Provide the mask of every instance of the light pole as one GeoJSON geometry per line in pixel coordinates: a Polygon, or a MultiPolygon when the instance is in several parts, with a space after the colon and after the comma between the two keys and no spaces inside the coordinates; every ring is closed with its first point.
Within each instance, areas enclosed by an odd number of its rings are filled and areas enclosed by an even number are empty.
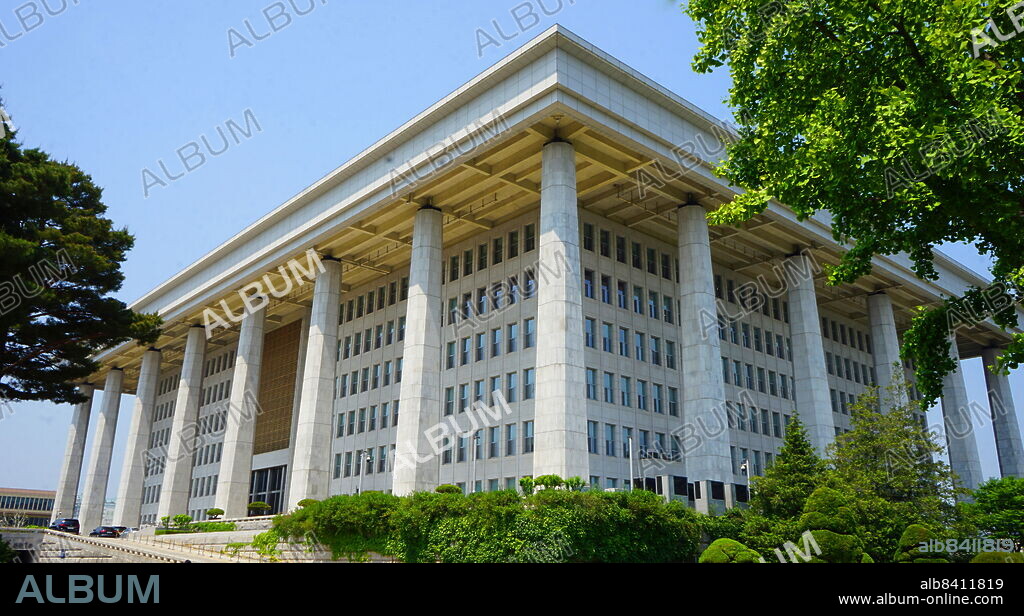
{"type": "Polygon", "coordinates": [[[475,480],[476,474],[475,470],[478,451],[478,445],[480,437],[480,432],[478,429],[472,437],[473,449],[471,461],[471,482],[469,491],[471,492],[475,491],[475,480]]]}
{"type": "MultiPolygon", "coordinates": [[[[359,477],[357,490],[357,494],[361,494],[362,488],[363,477],[366,473],[368,465],[363,465],[359,477]]],[[[364,450],[361,456],[365,462],[372,463],[372,457],[369,450],[364,450]]]]}
{"type": "Polygon", "coordinates": [[[631,435],[627,439],[628,443],[629,465],[629,490],[632,491],[633,489],[634,467],[633,448],[633,439],[631,435]]]}
{"type": "Polygon", "coordinates": [[[747,494],[748,503],[750,498],[750,464],[748,459],[744,459],[740,466],[740,471],[743,473],[747,480],[748,496],[747,494]]]}

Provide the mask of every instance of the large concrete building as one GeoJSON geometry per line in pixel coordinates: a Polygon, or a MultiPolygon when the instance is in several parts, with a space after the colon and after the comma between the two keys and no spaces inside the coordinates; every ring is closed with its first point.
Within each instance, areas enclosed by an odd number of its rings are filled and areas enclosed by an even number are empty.
{"type": "MultiPolygon", "coordinates": [[[[83,528],[97,522],[104,502],[120,395],[136,395],[114,522],[131,526],[184,512],[201,519],[211,506],[241,517],[252,500],[286,511],[301,500],[360,490],[390,490],[399,495],[452,482],[469,491],[515,487],[521,477],[551,473],[580,477],[603,488],[620,488],[637,479],[703,511],[745,501],[747,478],[771,465],[795,410],[820,450],[850,425],[850,404],[870,384],[889,384],[899,366],[898,342],[913,309],[985,281],[943,255],[936,255],[937,282],[916,279],[905,256],[875,258],[872,274],[843,287],[825,287],[821,268],[842,255],[825,216],[802,221],[778,203],[740,228],[708,226],[706,215],[738,191],[711,173],[729,133],[721,122],[559,26],[553,27],[132,304],[137,311],[158,312],[168,324],[154,348],[126,344],[100,354],[101,369],[81,389],[103,391],[82,496],[83,528]]],[[[993,419],[971,423],[963,373],[950,375],[943,400],[951,462],[966,486],[976,486],[981,472],[973,428],[994,429],[1002,474],[1023,475],[1021,437],[1006,377],[989,373],[993,419]]],[[[70,510],[79,482],[91,401],[75,408],[57,500],[57,510],[70,510]]],[[[1009,338],[989,321],[956,330],[953,349],[962,358],[992,355],[1009,338]]]]}

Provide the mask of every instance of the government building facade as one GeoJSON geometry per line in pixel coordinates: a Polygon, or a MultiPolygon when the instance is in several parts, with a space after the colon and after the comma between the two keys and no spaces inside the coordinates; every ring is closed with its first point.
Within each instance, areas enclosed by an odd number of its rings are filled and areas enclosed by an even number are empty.
{"type": "MultiPolygon", "coordinates": [[[[514,488],[523,476],[579,477],[600,489],[644,486],[703,511],[717,511],[747,500],[747,480],[773,464],[789,421],[797,411],[819,451],[849,427],[853,400],[873,383],[885,387],[912,367],[899,364],[898,343],[913,308],[986,282],[940,253],[936,255],[937,282],[919,281],[905,256],[876,257],[872,272],[854,284],[826,287],[822,268],[837,262],[846,248],[833,240],[827,216],[802,221],[778,202],[740,227],[710,227],[705,216],[739,191],[711,173],[730,131],[724,124],[557,25],[498,63],[138,300],[132,309],[161,314],[167,327],[151,349],[128,343],[98,355],[102,368],[80,387],[91,401],[75,406],[54,510],[69,512],[80,495],[82,528],[98,525],[105,500],[120,396],[134,393],[134,405],[113,523],[133,527],[185,512],[200,520],[212,506],[240,518],[256,500],[286,512],[303,499],[373,490],[404,494],[454,483],[467,492],[514,488]],[[86,437],[91,413],[98,413],[94,434],[86,437]]],[[[1024,474],[1021,435],[1006,377],[986,372],[992,417],[971,422],[962,371],[948,376],[942,402],[951,464],[968,488],[982,480],[974,429],[994,430],[1002,474],[1024,474]]],[[[992,323],[957,329],[952,350],[961,358],[994,357],[1009,338],[992,323]]]]}

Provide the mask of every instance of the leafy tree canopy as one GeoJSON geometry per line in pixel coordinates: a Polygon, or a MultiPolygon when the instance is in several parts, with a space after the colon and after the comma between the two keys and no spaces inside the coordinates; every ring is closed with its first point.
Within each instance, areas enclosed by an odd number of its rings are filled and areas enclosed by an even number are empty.
{"type": "Polygon", "coordinates": [[[767,516],[781,518],[798,518],[803,511],[804,503],[817,486],[822,482],[825,470],[825,464],[817,455],[807,436],[806,430],[798,415],[794,415],[787,426],[783,446],[773,465],[767,469],[763,476],[751,478],[752,490],[750,505],[753,512],[767,516]]]}
{"type": "Polygon", "coordinates": [[[1006,477],[1001,479],[992,479],[981,484],[974,493],[973,503],[968,504],[967,507],[978,527],[995,539],[1013,539],[1017,550],[1024,548],[1024,478],[1006,477]]]}
{"type": "MultiPolygon", "coordinates": [[[[932,249],[943,242],[965,242],[992,257],[994,283],[986,289],[973,289],[937,308],[921,309],[904,339],[903,356],[915,360],[918,387],[929,404],[940,396],[942,377],[956,366],[947,356],[949,327],[990,317],[1004,329],[1017,323],[1014,305],[1024,297],[1024,123],[1024,41],[1009,10],[1015,0],[982,3],[942,0],[690,0],[684,9],[697,23],[701,47],[693,62],[694,70],[707,73],[727,63],[733,84],[727,99],[741,125],[718,174],[747,191],[709,216],[714,224],[739,224],[765,209],[771,198],[787,204],[803,219],[823,209],[831,215],[835,240],[852,244],[839,265],[829,270],[830,284],[848,283],[869,272],[871,255],[909,253],[918,277],[936,279],[932,249]]],[[[1024,362],[1024,335],[1016,334],[998,366],[1006,371],[1024,362]]]]}
{"type": "Polygon", "coordinates": [[[124,229],[115,229],[111,220],[103,216],[107,209],[101,200],[101,191],[83,171],[71,163],[54,161],[42,150],[23,148],[13,133],[5,130],[0,142],[0,396],[12,400],[49,400],[56,403],[79,402],[84,400],[74,386],[99,368],[91,356],[101,350],[135,338],[140,344],[156,342],[161,321],[156,315],[134,313],[122,302],[107,295],[120,289],[124,278],[120,266],[133,244],[133,237],[124,229]]]}

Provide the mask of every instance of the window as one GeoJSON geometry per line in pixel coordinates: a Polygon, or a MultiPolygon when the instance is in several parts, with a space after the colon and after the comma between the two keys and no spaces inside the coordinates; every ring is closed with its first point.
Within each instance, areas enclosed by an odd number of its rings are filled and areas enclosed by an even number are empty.
{"type": "Polygon", "coordinates": [[[646,381],[638,380],[637,383],[637,406],[642,410],[648,410],[647,385],[646,381]]]}
{"type": "Polygon", "coordinates": [[[489,435],[488,444],[488,457],[493,458],[499,456],[499,427],[490,427],[488,430],[489,435]]]}
{"type": "Polygon", "coordinates": [[[651,362],[655,365],[661,366],[661,340],[657,337],[651,336],[650,340],[651,362]]]}
{"type": "Polygon", "coordinates": [[[506,424],[505,437],[506,442],[505,447],[505,455],[508,456],[515,455],[516,451],[516,424],[506,424]]]}
{"type": "Polygon", "coordinates": [[[630,356],[629,349],[629,330],[625,328],[619,327],[618,330],[618,351],[620,355],[627,358],[630,356]]]}
{"type": "Polygon", "coordinates": [[[487,266],[488,252],[488,245],[486,243],[478,245],[477,258],[477,271],[485,270],[487,266]]]}
{"type": "Polygon", "coordinates": [[[476,294],[477,315],[483,315],[487,313],[488,305],[488,297],[486,288],[478,288],[476,294]]]}
{"type": "Polygon", "coordinates": [[[529,318],[524,321],[524,348],[531,348],[535,345],[536,339],[535,318],[529,318]]]}
{"type": "Polygon", "coordinates": [[[615,400],[614,395],[614,375],[611,373],[605,372],[603,382],[603,395],[605,403],[614,404],[615,400]]]}
{"type": "Polygon", "coordinates": [[[672,275],[671,260],[669,255],[663,254],[661,258],[661,275],[664,279],[668,280],[672,280],[672,275]]]}
{"type": "Polygon", "coordinates": [[[647,260],[647,272],[650,274],[657,275],[658,269],[657,251],[652,248],[648,248],[646,252],[647,260]]]}
{"type": "Polygon", "coordinates": [[[510,259],[518,256],[519,252],[519,231],[509,231],[508,238],[507,255],[510,259]]]}
{"type": "Polygon", "coordinates": [[[626,241],[624,237],[620,236],[616,236],[616,260],[621,263],[626,263],[626,241]]]}
{"type": "Polygon", "coordinates": [[[675,300],[670,296],[665,295],[663,298],[663,320],[669,324],[674,324],[674,308],[675,300]]]}
{"type": "Polygon", "coordinates": [[[450,369],[455,366],[456,344],[454,341],[451,341],[446,343],[446,369],[450,369]]]}
{"type": "Polygon", "coordinates": [[[469,361],[471,345],[471,339],[468,337],[466,337],[461,339],[460,365],[466,365],[469,361]]]}
{"type": "Polygon", "coordinates": [[[453,281],[458,279],[460,274],[459,255],[452,255],[449,260],[448,275],[448,280],[453,281]]]}
{"type": "Polygon", "coordinates": [[[506,402],[513,402],[517,401],[518,374],[514,372],[506,374],[506,402]]]}
{"type": "Polygon", "coordinates": [[[507,352],[510,353],[517,351],[518,345],[518,333],[519,327],[518,323],[514,323],[507,326],[507,352]]]}
{"type": "Polygon", "coordinates": [[[596,370],[591,368],[585,368],[586,380],[586,399],[596,400],[596,370]]]}
{"type": "Polygon", "coordinates": [[[601,294],[601,300],[603,303],[610,304],[612,303],[610,294],[611,280],[609,276],[602,275],[600,278],[601,284],[600,290],[601,294]]]}
{"type": "Polygon", "coordinates": [[[620,381],[619,385],[620,389],[620,403],[622,406],[631,407],[631,381],[630,377],[620,376],[620,381]]]}
{"type": "Polygon", "coordinates": [[[484,398],[484,382],[482,379],[474,381],[474,402],[481,402],[484,398]]]}
{"type": "Polygon", "coordinates": [[[594,299],[595,274],[594,270],[584,269],[583,284],[584,297],[594,299]]]}
{"type": "Polygon", "coordinates": [[[766,372],[764,368],[758,367],[757,370],[757,390],[762,393],[767,393],[766,380],[766,372]]]}
{"type": "Polygon", "coordinates": [[[597,421],[588,421],[587,424],[588,452],[592,454],[598,453],[597,437],[598,425],[597,421]]]}
{"type": "Polygon", "coordinates": [[[454,387],[447,387],[445,390],[444,415],[452,415],[454,412],[454,387]]]}
{"type": "Polygon", "coordinates": [[[496,237],[492,243],[492,264],[498,264],[502,262],[504,253],[503,246],[503,237],[496,237]]]}
{"type": "Polygon", "coordinates": [[[473,272],[473,249],[468,249],[463,252],[463,276],[470,276],[473,272]]]}
{"type": "Polygon", "coordinates": [[[531,252],[535,247],[535,224],[529,224],[524,227],[523,240],[523,252],[531,252]]]}
{"type": "Polygon", "coordinates": [[[599,243],[600,255],[603,257],[610,257],[610,232],[606,230],[602,229],[599,233],[599,237],[600,245],[599,243]]]}
{"type": "Polygon", "coordinates": [[[496,357],[501,354],[502,334],[501,328],[496,328],[491,331],[491,357],[496,357]]]}
{"type": "Polygon", "coordinates": [[[469,383],[464,383],[459,385],[459,405],[458,412],[464,412],[470,407],[469,394],[469,383]]]}
{"type": "Polygon", "coordinates": [[[672,369],[676,368],[675,344],[673,341],[665,340],[666,350],[666,367],[672,369]]]}
{"type": "Polygon", "coordinates": [[[612,325],[608,323],[602,323],[602,349],[606,352],[612,352],[612,325]]]}
{"type": "Polygon", "coordinates": [[[587,317],[584,322],[585,326],[584,330],[585,336],[585,346],[594,348],[595,344],[595,338],[596,322],[594,319],[587,317]]]}
{"type": "Polygon", "coordinates": [[[633,288],[632,302],[633,306],[633,311],[638,314],[644,314],[644,308],[643,304],[644,300],[644,292],[642,287],[634,285],[633,288]]]}
{"type": "Polygon", "coordinates": [[[532,453],[534,450],[534,420],[523,422],[523,453],[532,453]]]}
{"type": "Polygon", "coordinates": [[[594,249],[594,226],[589,223],[584,223],[583,226],[583,242],[582,242],[584,250],[593,251],[594,249]]]}
{"type": "Polygon", "coordinates": [[[605,455],[612,456],[616,456],[616,443],[615,436],[616,426],[609,424],[605,424],[605,455]]]}
{"type": "Polygon", "coordinates": [[[643,255],[641,244],[637,242],[631,242],[631,263],[634,268],[639,269],[643,269],[642,255],[643,255]]]}
{"type": "Polygon", "coordinates": [[[388,345],[392,344],[394,342],[395,328],[395,321],[388,321],[387,325],[386,336],[386,340],[385,344],[388,345]]]}
{"type": "Polygon", "coordinates": [[[745,367],[746,384],[746,388],[752,390],[754,389],[754,377],[753,366],[750,364],[746,364],[745,367]]]}
{"type": "Polygon", "coordinates": [[[619,308],[624,309],[628,309],[627,302],[628,287],[626,282],[619,280],[617,282],[617,304],[619,308]]]}
{"type": "Polygon", "coordinates": [[[659,318],[659,301],[658,293],[654,291],[648,291],[648,316],[655,319],[659,318]]]}
{"type": "Polygon", "coordinates": [[[535,395],[535,368],[528,368],[523,371],[524,375],[523,376],[524,380],[523,387],[523,399],[533,399],[535,395]]]}
{"type": "Polygon", "coordinates": [[[663,386],[659,384],[653,384],[652,390],[653,410],[655,413],[664,414],[663,403],[663,386]]]}
{"type": "Polygon", "coordinates": [[[646,361],[646,350],[645,337],[644,333],[634,332],[634,350],[636,359],[642,361],[646,361]]]}

